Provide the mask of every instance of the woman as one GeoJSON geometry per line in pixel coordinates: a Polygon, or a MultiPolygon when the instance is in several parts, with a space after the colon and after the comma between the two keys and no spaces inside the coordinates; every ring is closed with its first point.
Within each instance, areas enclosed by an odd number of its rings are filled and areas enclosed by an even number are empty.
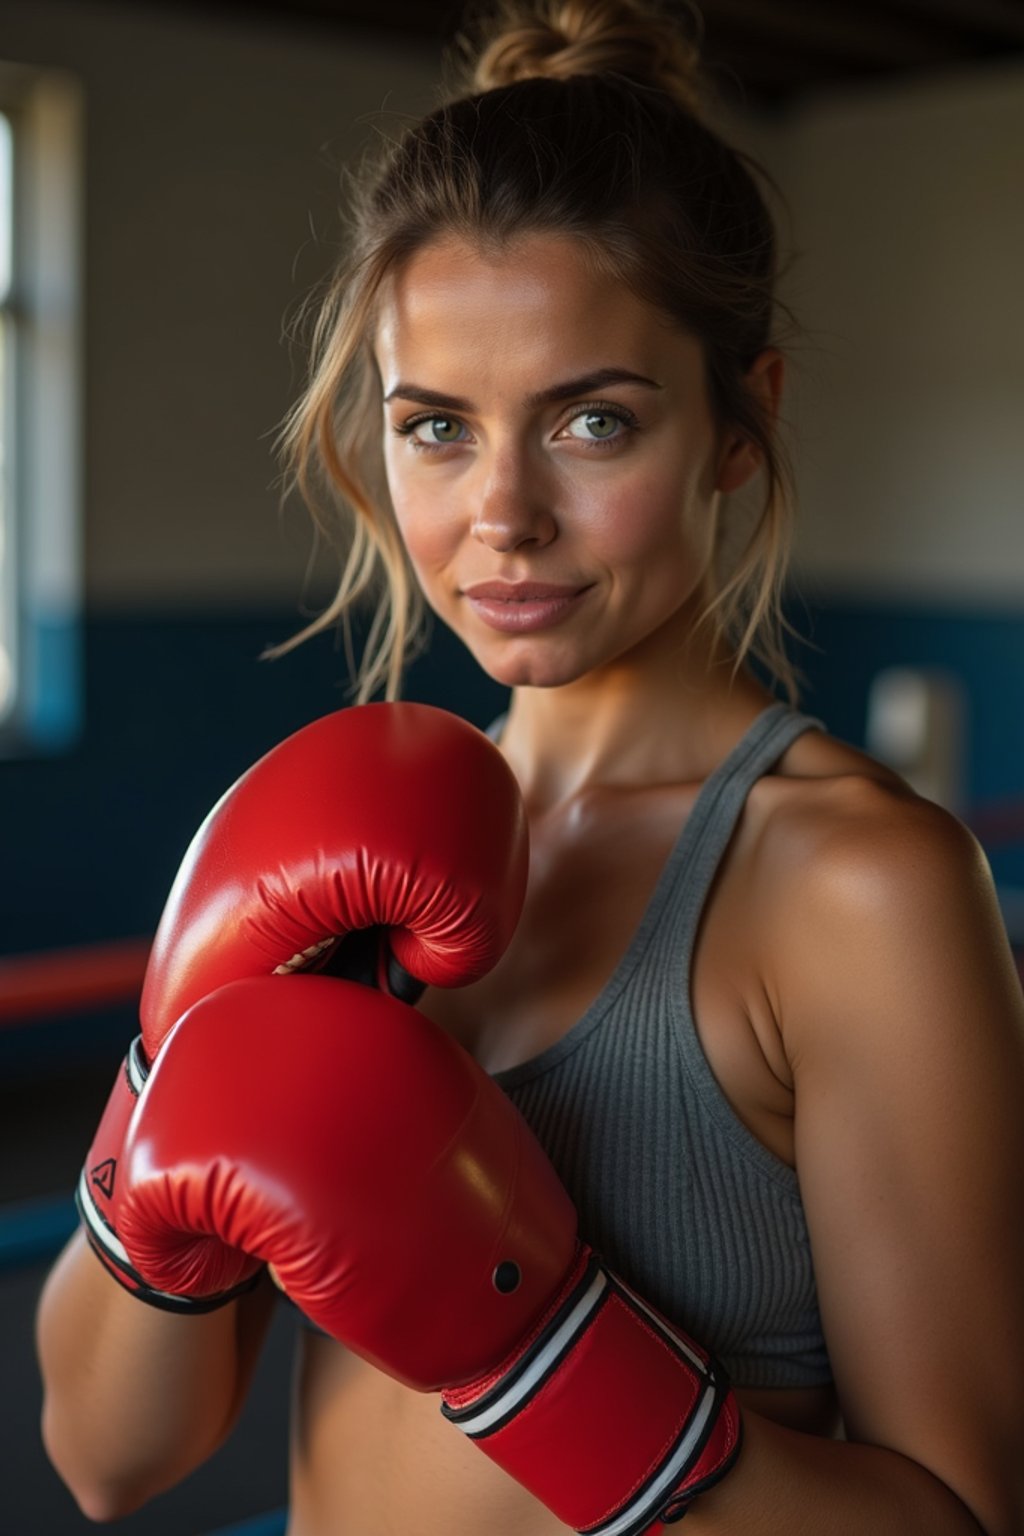
{"type": "MultiPolygon", "coordinates": [[[[580,1211],[581,1227],[636,1290],[725,1361],[743,1410],[744,1449],[727,1475],[691,1507],[694,1532],[1012,1536],[1023,1527],[1024,1008],[983,852],[961,823],[799,711],[778,608],[788,534],[785,463],[775,434],[783,386],[770,218],[747,166],[699,118],[694,52],[670,20],[641,2],[507,5],[480,42],[468,82],[392,149],[358,196],[352,254],[319,321],[316,370],[285,432],[294,477],[325,518],[324,493],[352,513],[351,551],[337,599],[307,634],[341,619],[384,576],[358,695],[395,694],[424,599],[512,697],[492,733],[523,790],[532,847],[526,907],[508,952],[485,979],[419,1003],[495,1077],[528,1118],[580,1211]],[[744,537],[724,497],[766,474],[765,504],[744,537]],[[787,691],[784,705],[753,674],[757,658],[787,691]]],[[[265,1287],[202,1317],[180,1319],[140,1306],[111,1283],[78,1237],[53,1270],[39,1310],[47,1447],[87,1514],[104,1519],[135,1508],[209,1456],[235,1423],[270,1314],[265,1287]]],[[[397,1532],[544,1536],[567,1527],[441,1418],[435,1395],[414,1393],[313,1330],[304,1336],[297,1383],[289,1536],[397,1532]]]]}

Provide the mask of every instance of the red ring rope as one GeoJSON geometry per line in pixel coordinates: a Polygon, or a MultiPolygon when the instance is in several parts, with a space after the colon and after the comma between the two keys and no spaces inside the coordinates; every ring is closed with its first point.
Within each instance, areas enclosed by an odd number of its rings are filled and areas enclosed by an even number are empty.
{"type": "Polygon", "coordinates": [[[71,1013],[88,1008],[138,1000],[151,945],[150,938],[137,938],[31,954],[0,958],[0,1026],[19,1023],[46,1015],[71,1013]]]}

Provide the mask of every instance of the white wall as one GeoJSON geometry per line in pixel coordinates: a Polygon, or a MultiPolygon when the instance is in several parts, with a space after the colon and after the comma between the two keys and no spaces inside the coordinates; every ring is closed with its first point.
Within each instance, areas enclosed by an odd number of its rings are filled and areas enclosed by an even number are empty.
{"type": "MultiPolygon", "coordinates": [[[[399,118],[429,108],[437,76],[437,50],[275,26],[263,18],[133,7],[123,0],[0,0],[0,57],[70,67],[84,80],[86,125],[86,584],[89,603],[106,608],[297,602],[311,543],[301,508],[279,523],[271,436],[299,386],[303,359],[282,341],[282,324],[329,262],[339,165],[399,118]]],[[[793,212],[800,259],[784,291],[810,332],[791,380],[801,504],[794,570],[806,590],[1024,605],[1024,299],[1024,61],[1013,67],[977,67],[921,83],[860,87],[811,102],[779,122],[740,117],[724,122],[780,179],[793,212]]]]}
{"type": "Polygon", "coordinates": [[[85,292],[86,598],[94,606],[109,608],[297,602],[310,545],[307,521],[298,511],[279,523],[271,436],[299,387],[303,354],[288,355],[282,324],[329,263],[340,165],[371,140],[378,122],[394,132],[396,113],[427,111],[437,72],[433,52],[275,26],[266,20],[80,0],[0,0],[0,58],[71,69],[84,84],[86,132],[86,288],[85,292]]]}
{"type": "Polygon", "coordinates": [[[1024,58],[1011,67],[977,67],[925,82],[842,92],[801,109],[767,145],[792,204],[801,259],[785,291],[809,330],[793,395],[802,512],[794,571],[809,594],[857,594],[1024,609],[1024,58]]]}

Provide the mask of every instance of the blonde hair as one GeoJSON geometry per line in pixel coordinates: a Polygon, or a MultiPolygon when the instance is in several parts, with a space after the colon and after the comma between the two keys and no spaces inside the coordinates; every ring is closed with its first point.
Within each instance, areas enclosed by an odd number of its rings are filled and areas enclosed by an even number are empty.
{"type": "MultiPolygon", "coordinates": [[[[345,178],[350,199],[347,254],[329,284],[313,326],[309,382],[284,422],[279,441],[285,471],[284,493],[300,492],[322,534],[346,552],[338,587],[325,610],[287,641],[263,653],[275,657],[340,621],[357,700],[398,697],[404,666],[425,642],[427,611],[398,532],[384,473],[379,383],[370,345],[386,280],[427,243],[445,235],[500,249],[525,232],[574,236],[588,260],[703,343],[712,413],[718,426],[738,430],[758,447],[768,481],[763,505],[726,569],[705,572],[712,593],[696,620],[732,653],[734,677],[748,656],[762,662],[796,707],[800,674],[786,653],[783,631],[796,635],[781,610],[793,525],[793,476],[788,454],[743,377],[759,353],[778,342],[777,317],[790,314],[776,297],[776,243],[771,215],[752,172],[771,180],[751,158],[727,144],[704,120],[702,102],[710,88],[699,67],[699,46],[655,0],[505,0],[468,19],[444,60],[442,100],[434,110],[345,178]],[[350,625],[353,609],[369,603],[373,614],[357,666],[350,625]]],[[[730,544],[726,527],[714,553],[716,563],[730,544]]]]}

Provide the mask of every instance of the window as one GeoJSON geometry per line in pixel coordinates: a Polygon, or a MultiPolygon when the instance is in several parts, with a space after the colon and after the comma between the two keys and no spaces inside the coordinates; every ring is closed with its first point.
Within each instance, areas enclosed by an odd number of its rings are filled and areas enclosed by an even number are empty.
{"type": "Polygon", "coordinates": [[[82,495],[80,373],[81,234],[81,101],[79,85],[67,75],[0,61],[0,755],[19,756],[60,750],[76,738],[80,722],[81,503],[82,495]]]}
{"type": "Polygon", "coordinates": [[[12,137],[10,119],[0,113],[0,723],[8,719],[14,707],[16,670],[16,626],[13,621],[16,608],[16,592],[13,577],[14,571],[12,471],[14,420],[11,404],[11,384],[14,340],[11,305],[12,205],[12,137]]]}

